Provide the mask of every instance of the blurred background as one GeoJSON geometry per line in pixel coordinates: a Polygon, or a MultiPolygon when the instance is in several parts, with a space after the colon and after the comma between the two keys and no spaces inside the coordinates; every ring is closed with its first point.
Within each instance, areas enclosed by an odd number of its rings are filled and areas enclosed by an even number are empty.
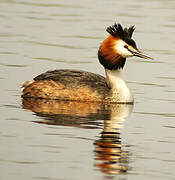
{"type": "Polygon", "coordinates": [[[175,104],[175,65],[174,61],[175,57],[174,45],[175,41],[175,0],[156,0],[146,1],[140,0],[110,1],[100,0],[78,0],[74,1],[68,0],[61,1],[57,0],[0,0],[0,19],[1,23],[0,34],[0,112],[1,116],[0,123],[0,179],[31,179],[64,180],[71,179],[75,180],[86,179],[145,180],[149,179],[170,180],[175,178],[175,155],[174,151],[175,145],[175,114],[174,110],[175,104]],[[155,59],[151,61],[145,60],[134,57],[128,59],[123,71],[124,77],[135,97],[134,107],[116,107],[87,104],[47,104],[43,102],[22,102],[21,97],[21,85],[26,81],[45,71],[64,68],[85,70],[99,74],[104,75],[104,71],[97,58],[98,45],[108,36],[106,28],[116,22],[120,23],[124,26],[137,25],[133,37],[139,49],[155,59]],[[110,134],[115,129],[118,135],[114,136],[110,134]],[[109,137],[105,136],[106,126],[109,137]]]}

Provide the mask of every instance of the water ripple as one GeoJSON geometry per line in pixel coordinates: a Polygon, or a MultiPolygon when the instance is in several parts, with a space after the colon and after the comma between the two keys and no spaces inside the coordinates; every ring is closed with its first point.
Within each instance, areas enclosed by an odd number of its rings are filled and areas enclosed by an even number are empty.
{"type": "Polygon", "coordinates": [[[70,36],[61,36],[64,38],[74,38],[87,39],[101,39],[101,37],[95,36],[90,36],[76,35],[72,36],[68,35],[70,36]]]}
{"type": "Polygon", "coordinates": [[[24,16],[25,19],[38,20],[38,21],[43,20],[52,20],[54,18],[50,18],[46,17],[48,18],[44,17],[40,17],[28,16],[24,16]]]}
{"type": "Polygon", "coordinates": [[[39,57],[32,57],[32,59],[37,60],[49,61],[56,62],[63,62],[69,64],[88,64],[93,62],[89,61],[84,61],[86,60],[82,61],[71,61],[73,60],[69,61],[64,59],[55,59],[51,58],[39,57]]]}
{"type": "Polygon", "coordinates": [[[171,128],[175,128],[175,126],[164,126],[162,127],[171,128]]]}
{"type": "Polygon", "coordinates": [[[160,77],[156,77],[160,79],[175,80],[175,77],[168,77],[164,76],[162,77],[161,75],[160,77]]]}
{"type": "Polygon", "coordinates": [[[24,164],[40,164],[40,162],[30,161],[20,161],[8,160],[0,159],[0,162],[7,162],[11,163],[24,164]]]}
{"type": "Polygon", "coordinates": [[[13,108],[21,108],[20,104],[19,106],[15,105],[2,105],[2,107],[13,108]]]}
{"type": "Polygon", "coordinates": [[[0,63],[0,65],[8,67],[18,67],[16,68],[24,67],[28,67],[28,65],[21,65],[17,64],[19,65],[15,64],[8,64],[0,63]]]}
{"type": "Polygon", "coordinates": [[[85,6],[76,5],[70,4],[60,4],[56,3],[58,4],[54,3],[56,4],[52,3],[53,4],[47,3],[35,3],[23,1],[24,2],[20,1],[21,2],[17,1],[12,1],[11,3],[19,4],[24,5],[30,6],[43,7],[56,7],[71,8],[85,8],[85,6]]]}
{"type": "Polygon", "coordinates": [[[149,86],[162,87],[168,87],[168,85],[160,84],[149,83],[135,82],[131,81],[133,82],[128,82],[131,83],[140,85],[149,86]]]}
{"type": "Polygon", "coordinates": [[[10,54],[14,55],[18,55],[17,54],[16,52],[12,52],[4,51],[5,52],[0,52],[0,54],[5,54],[12,55],[10,54]]]}
{"type": "Polygon", "coordinates": [[[35,41],[22,41],[25,43],[32,43],[33,44],[46,46],[57,47],[71,49],[79,49],[77,50],[82,49],[87,49],[84,47],[80,46],[76,46],[64,45],[60,44],[46,43],[35,41]]]}
{"type": "Polygon", "coordinates": [[[175,113],[161,113],[147,112],[135,112],[133,113],[139,114],[152,115],[157,116],[170,117],[175,117],[175,113]]]}

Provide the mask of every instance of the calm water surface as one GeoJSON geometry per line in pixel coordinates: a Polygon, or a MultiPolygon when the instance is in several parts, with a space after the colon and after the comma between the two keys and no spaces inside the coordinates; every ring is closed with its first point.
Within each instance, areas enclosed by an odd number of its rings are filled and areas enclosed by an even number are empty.
{"type": "Polygon", "coordinates": [[[0,101],[0,179],[12,179],[17,180],[21,179],[74,180],[87,179],[112,180],[145,180],[149,179],[168,180],[175,179],[175,110],[175,62],[174,39],[175,25],[175,2],[171,0],[156,0],[152,1],[134,0],[118,1],[112,0],[108,1],[102,0],[94,1],[90,0],[76,1],[66,0],[62,1],[54,0],[37,1],[33,0],[1,0],[0,5],[0,19],[1,23],[0,34],[0,81],[1,85],[0,92],[1,96],[0,101]],[[86,70],[104,75],[104,71],[97,59],[97,48],[107,35],[105,31],[106,27],[113,24],[116,20],[126,26],[135,24],[137,28],[135,32],[134,37],[139,48],[154,58],[154,61],[147,61],[133,57],[128,60],[123,73],[125,78],[135,97],[134,107],[130,105],[111,105],[69,102],[22,101],[20,97],[22,83],[43,72],[54,69],[65,68],[86,70]]]}

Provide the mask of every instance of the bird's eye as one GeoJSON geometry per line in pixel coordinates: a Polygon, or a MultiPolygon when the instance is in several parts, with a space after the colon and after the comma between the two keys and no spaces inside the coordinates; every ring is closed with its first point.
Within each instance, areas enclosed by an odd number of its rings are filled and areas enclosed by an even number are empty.
{"type": "Polygon", "coordinates": [[[126,45],[124,45],[124,48],[128,49],[128,46],[126,45]]]}

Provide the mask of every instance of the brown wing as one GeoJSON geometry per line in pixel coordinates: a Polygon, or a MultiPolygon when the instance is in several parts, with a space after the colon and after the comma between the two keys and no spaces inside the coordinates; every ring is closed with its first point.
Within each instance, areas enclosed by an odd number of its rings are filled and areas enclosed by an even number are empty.
{"type": "Polygon", "coordinates": [[[96,99],[103,99],[105,95],[105,94],[109,92],[109,89],[107,85],[103,76],[88,72],[84,71],[68,70],[66,70],[62,69],[64,70],[59,70],[49,71],[38,76],[34,78],[34,82],[29,84],[30,85],[24,88],[22,97],[32,97],[50,99],[59,99],[74,100],[99,101],[96,99]]]}

